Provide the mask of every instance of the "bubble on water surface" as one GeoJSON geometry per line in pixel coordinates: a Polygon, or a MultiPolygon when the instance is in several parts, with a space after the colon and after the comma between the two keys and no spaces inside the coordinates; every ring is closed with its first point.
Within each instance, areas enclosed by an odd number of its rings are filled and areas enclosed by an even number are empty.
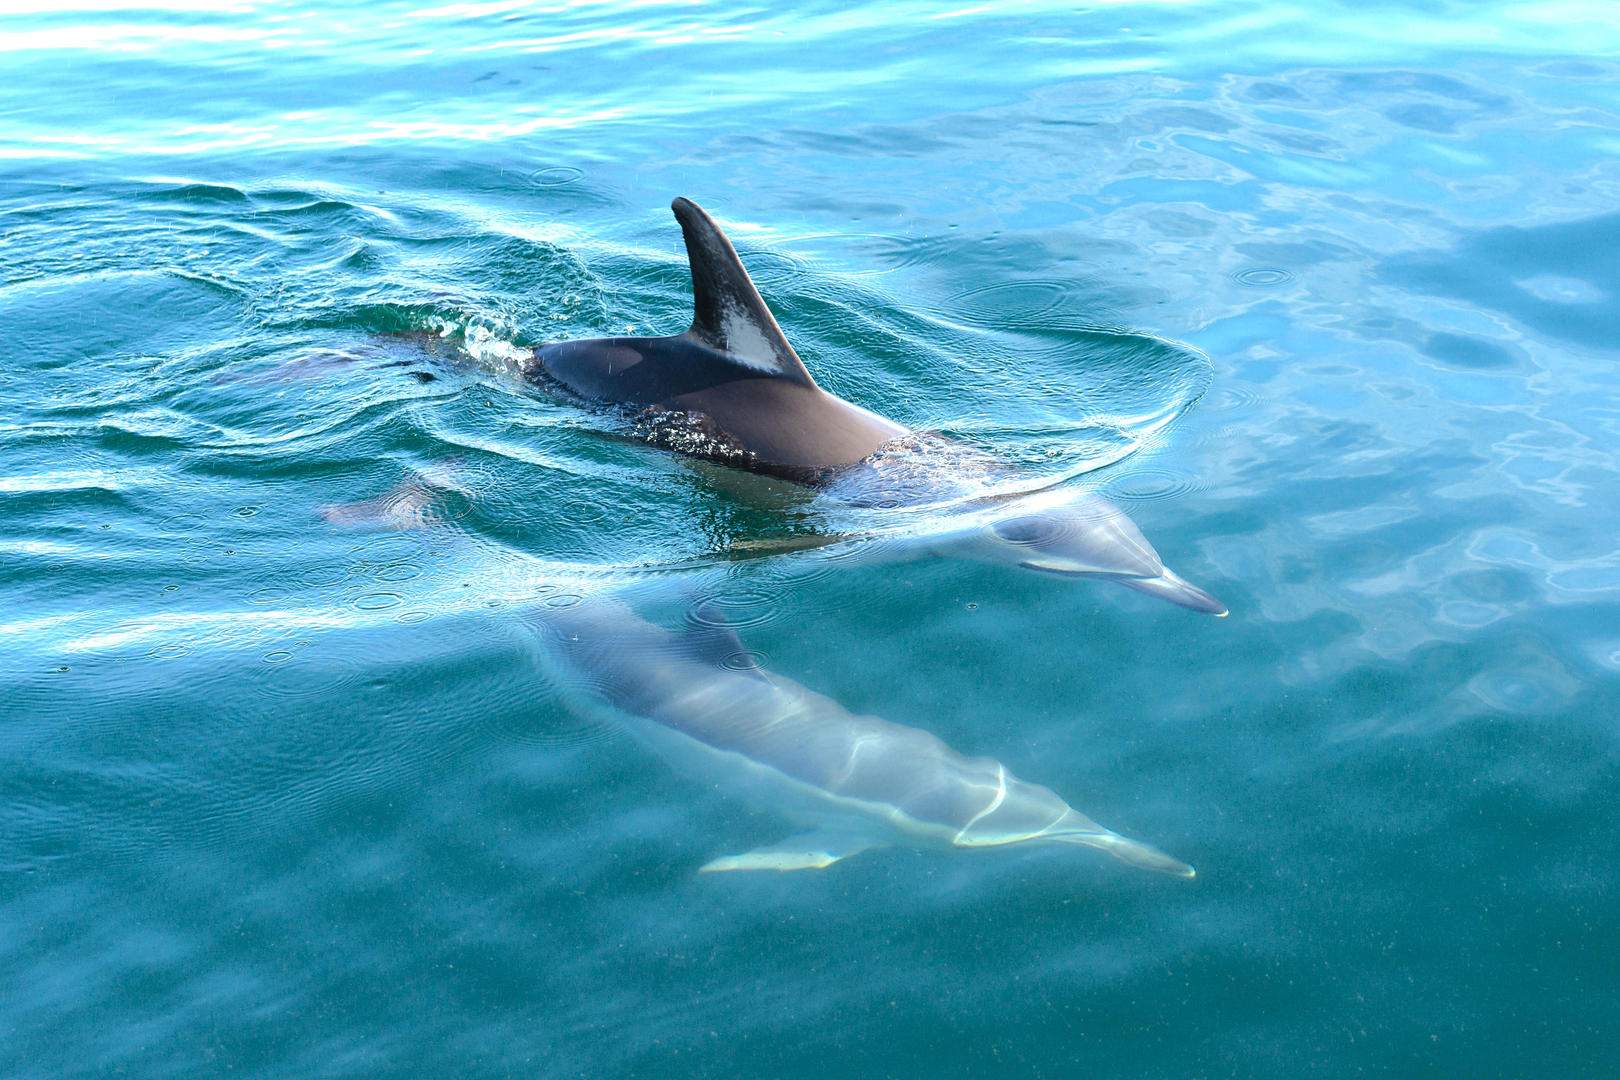
{"type": "Polygon", "coordinates": [[[1251,267],[1235,273],[1232,278],[1241,286],[1255,288],[1277,287],[1291,282],[1294,278],[1294,274],[1285,269],[1270,267],[1251,267]]]}
{"type": "Polygon", "coordinates": [[[343,651],[344,646],[334,640],[321,649],[305,649],[289,655],[287,659],[259,664],[246,678],[253,689],[272,696],[304,698],[330,695],[335,701],[344,698],[363,675],[363,670],[358,660],[343,651]]]}
{"type": "Polygon", "coordinates": [[[250,602],[256,605],[271,605],[283,603],[292,595],[292,590],[279,586],[267,586],[251,592],[248,598],[250,602]]]}
{"type": "Polygon", "coordinates": [[[377,536],[352,546],[348,550],[350,555],[358,557],[364,564],[391,564],[420,557],[426,544],[420,537],[409,534],[390,533],[377,536]]]}
{"type": "Polygon", "coordinates": [[[1107,492],[1110,496],[1124,501],[1153,500],[1185,497],[1201,490],[1205,486],[1198,477],[1163,467],[1150,467],[1130,470],[1108,484],[1107,492]]]}
{"type": "Polygon", "coordinates": [[[780,614],[778,598],[768,593],[744,590],[710,593],[699,597],[688,608],[687,617],[694,625],[710,628],[745,628],[763,625],[775,619],[780,614]]]}
{"type": "Polygon", "coordinates": [[[947,313],[956,320],[971,324],[1016,326],[1023,322],[1040,319],[1062,309],[1074,290],[1059,280],[1034,280],[997,283],[974,288],[950,297],[947,313]]]}
{"type": "Polygon", "coordinates": [[[539,169],[529,175],[530,182],[540,187],[560,187],[576,183],[584,177],[584,170],[571,166],[552,166],[539,169]]]}
{"type": "Polygon", "coordinates": [[[326,589],[333,588],[342,584],[348,579],[349,574],[347,570],[335,567],[318,567],[309,570],[300,575],[297,580],[301,584],[312,589],[326,589]]]}
{"type": "Polygon", "coordinates": [[[770,250],[741,250],[738,254],[756,285],[762,292],[768,293],[772,287],[786,285],[807,275],[810,271],[806,263],[785,252],[770,250]]]}
{"type": "Polygon", "coordinates": [[[185,535],[207,528],[210,523],[200,515],[192,513],[183,513],[164,518],[160,524],[164,532],[175,535],[185,535]]]}
{"type": "Polygon", "coordinates": [[[732,670],[741,671],[751,671],[764,669],[770,658],[768,654],[758,650],[741,650],[730,654],[721,661],[722,666],[732,670]]]}
{"type": "Polygon", "coordinates": [[[1199,408],[1200,412],[1242,412],[1250,410],[1264,399],[1251,386],[1227,381],[1216,385],[1200,399],[1199,408]]]}

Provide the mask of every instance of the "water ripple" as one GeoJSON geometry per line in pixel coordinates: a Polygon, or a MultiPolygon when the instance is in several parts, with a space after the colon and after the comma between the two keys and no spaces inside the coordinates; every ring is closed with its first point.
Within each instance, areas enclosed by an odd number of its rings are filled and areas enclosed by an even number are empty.
{"type": "Polygon", "coordinates": [[[1620,552],[1616,552],[1616,20],[1604,4],[1364,5],[760,5],[440,3],[340,9],[185,1],[25,3],[0,14],[0,461],[0,651],[4,964],[0,1074],[360,1073],[755,1076],[1001,1074],[1197,1075],[1236,1061],[1265,1077],[1329,1059],[1343,1072],[1600,1076],[1613,1065],[1612,967],[1620,552]],[[608,594],[702,638],[717,664],[801,682],[845,708],[939,735],[1199,864],[1196,883],[1151,881],[1075,847],[865,853],[813,874],[697,875],[706,860],[781,841],[797,827],[715,779],[694,783],[580,708],[591,690],[544,667],[535,628],[608,594]],[[721,216],[786,333],[822,385],[919,433],[851,508],[791,490],[761,496],[633,441],[617,419],[544,394],[517,375],[534,345],[559,338],[682,332],[692,319],[688,268],[667,205],[684,193],[721,216]],[[1232,602],[1232,620],[1197,620],[1130,590],[957,558],[911,559],[974,500],[1056,481],[1110,492],[1174,569],[1232,602]]]}

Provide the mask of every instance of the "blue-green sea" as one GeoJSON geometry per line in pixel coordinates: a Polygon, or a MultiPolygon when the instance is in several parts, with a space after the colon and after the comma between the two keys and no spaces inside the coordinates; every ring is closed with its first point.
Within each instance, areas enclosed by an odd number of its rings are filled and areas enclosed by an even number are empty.
{"type": "Polygon", "coordinates": [[[1620,24],[1609,0],[720,4],[636,0],[330,4],[249,0],[20,0],[0,12],[0,1074],[9,1077],[1593,1077],[1620,1073],[1620,24]],[[720,221],[820,385],[866,408],[1005,460],[1019,481],[1096,492],[1125,510],[1171,567],[1231,607],[1214,619],[1123,588],[963,558],[884,558],[952,508],[872,506],[857,514],[746,498],[724,476],[636,440],[621,416],[547,393],[513,371],[543,341],[684,330],[692,299],[672,197],[694,198],[720,221]],[[588,689],[541,663],[535,613],[624,597],[662,626],[721,610],[753,666],[1049,786],[1096,820],[1197,866],[1193,880],[1145,872],[1082,848],[869,851],[818,871],[704,874],[700,866],[787,835],[773,808],[681,771],[572,700],[588,689]]]}

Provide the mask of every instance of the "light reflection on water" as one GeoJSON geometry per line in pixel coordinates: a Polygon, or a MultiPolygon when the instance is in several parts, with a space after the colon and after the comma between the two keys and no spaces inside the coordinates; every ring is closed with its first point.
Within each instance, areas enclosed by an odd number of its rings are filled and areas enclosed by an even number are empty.
{"type": "Polygon", "coordinates": [[[1620,923],[1610,863],[1620,678],[1616,477],[1620,102],[1609,4],[876,5],[749,9],[680,4],[209,5],[103,2],[6,5],[0,17],[0,507],[0,777],[0,949],[7,1076],[196,1072],[200,1061],[258,1074],[644,1075],[897,1075],[1383,1072],[1594,1075],[1615,1038],[1606,947],[1620,923]],[[685,261],[667,205],[684,193],[723,219],[796,347],[829,390],[1012,465],[1009,483],[1074,482],[1123,506],[1170,564],[1232,606],[1218,622],[1106,585],[897,551],[938,509],[761,505],[699,469],[626,440],[619,421],[533,394],[509,370],[527,346],[561,337],[679,331],[689,317],[685,261]],[[784,836],[782,821],[668,769],[609,726],[580,721],[537,665],[525,610],[574,604],[619,587],[668,624],[723,611],[743,646],[731,656],[1050,784],[1101,820],[1196,862],[1196,883],[1040,853],[865,854],[823,873],[716,880],[698,865],[784,836]]]}

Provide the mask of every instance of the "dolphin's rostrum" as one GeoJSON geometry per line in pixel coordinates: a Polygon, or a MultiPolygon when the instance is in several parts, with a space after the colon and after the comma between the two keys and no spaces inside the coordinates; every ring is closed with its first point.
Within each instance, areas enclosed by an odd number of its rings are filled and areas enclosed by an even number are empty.
{"type": "MultiPolygon", "coordinates": [[[[820,389],[776,322],[723,232],[697,204],[678,197],[672,207],[683,231],[693,282],[694,317],[686,332],[666,337],[626,337],[559,342],[538,347],[524,371],[531,380],[589,401],[617,404],[632,413],[638,434],[653,443],[687,455],[777,477],[857,500],[875,485],[862,483],[862,472],[874,472],[881,451],[918,437],[898,424],[820,389]]],[[[1155,550],[1123,512],[1101,497],[1071,490],[1051,489],[1032,495],[998,501],[986,511],[967,515],[965,527],[936,533],[924,547],[1058,574],[1100,576],[1198,611],[1225,616],[1225,605],[1167,569],[1155,550]]],[[[947,456],[948,469],[1006,470],[988,456],[964,448],[947,456]]]]}
{"type": "Polygon", "coordinates": [[[567,609],[540,608],[530,616],[543,637],[543,652],[571,707],[590,714],[601,711],[688,772],[722,776],[726,786],[796,822],[803,832],[766,847],[712,859],[703,871],[820,869],[868,849],[897,846],[960,850],[1032,845],[1076,845],[1095,848],[1132,865],[1185,877],[1195,875],[1191,866],[1091,821],[1046,787],[1020,780],[994,759],[964,757],[927,732],[869,716],[852,715],[836,702],[779,675],[753,667],[739,669],[727,662],[745,654],[732,631],[704,617],[685,634],[667,630],[640,618],[620,601],[595,596],[567,609]]]}

